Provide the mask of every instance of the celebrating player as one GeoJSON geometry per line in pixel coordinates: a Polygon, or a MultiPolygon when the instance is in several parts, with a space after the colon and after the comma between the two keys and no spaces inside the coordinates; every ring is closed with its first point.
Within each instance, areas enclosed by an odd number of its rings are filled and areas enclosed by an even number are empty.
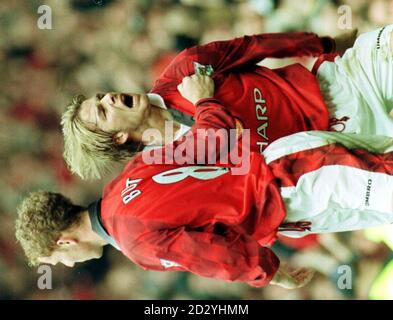
{"type": "MultiPolygon", "coordinates": [[[[317,55],[334,51],[335,43],[330,37],[319,38],[314,33],[265,34],[226,41],[220,41],[194,47],[180,53],[168,67],[157,81],[149,94],[99,94],[86,100],[82,97],[75,99],[63,116],[62,122],[65,141],[65,149],[64,156],[72,171],[84,178],[98,178],[112,167],[112,162],[128,158],[135,150],[140,150],[141,144],[154,143],[161,144],[163,141],[141,141],[141,133],[148,128],[155,128],[164,133],[164,121],[174,118],[176,139],[195,122],[191,117],[196,111],[195,101],[187,99],[179,93],[178,86],[184,78],[196,73],[213,76],[215,83],[214,97],[237,118],[243,127],[251,130],[251,149],[259,153],[271,142],[280,137],[301,131],[318,129],[327,130],[329,126],[329,117],[328,110],[322,98],[317,79],[303,66],[297,64],[273,70],[255,64],[266,57],[277,57],[317,55]],[[115,125],[107,125],[112,113],[118,115],[119,119],[115,125]],[[127,137],[120,132],[127,131],[127,137]]],[[[173,137],[166,137],[172,141],[173,137]]]]}

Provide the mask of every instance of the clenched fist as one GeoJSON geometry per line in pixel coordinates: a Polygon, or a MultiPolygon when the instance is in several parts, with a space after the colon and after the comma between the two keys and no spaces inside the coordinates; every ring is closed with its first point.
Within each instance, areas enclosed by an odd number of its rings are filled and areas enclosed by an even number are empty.
{"type": "Polygon", "coordinates": [[[183,97],[195,105],[199,100],[207,98],[212,98],[214,94],[214,82],[212,78],[206,75],[200,75],[194,74],[183,78],[182,83],[177,86],[178,90],[183,97]]]}
{"type": "Polygon", "coordinates": [[[293,289],[300,288],[306,285],[313,277],[315,273],[312,269],[306,268],[296,268],[292,267],[285,263],[281,263],[281,264],[276,274],[273,279],[270,283],[271,284],[277,285],[287,289],[293,289]]]}

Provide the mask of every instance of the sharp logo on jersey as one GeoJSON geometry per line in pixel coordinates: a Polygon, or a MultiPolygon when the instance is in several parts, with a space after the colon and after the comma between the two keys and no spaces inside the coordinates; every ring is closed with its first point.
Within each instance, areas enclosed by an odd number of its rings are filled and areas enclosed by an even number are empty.
{"type": "Polygon", "coordinates": [[[122,190],[121,194],[122,200],[124,204],[127,204],[132,200],[138,196],[142,193],[140,190],[136,189],[137,185],[142,179],[139,179],[131,180],[128,178],[127,177],[126,183],[126,187],[122,190]]]}
{"type": "Polygon", "coordinates": [[[161,259],[160,258],[160,262],[162,266],[166,268],[177,267],[181,267],[181,265],[175,262],[167,260],[161,259]]]}
{"type": "Polygon", "coordinates": [[[258,144],[260,153],[262,153],[263,149],[268,145],[268,138],[267,133],[268,121],[268,117],[265,115],[267,110],[267,106],[265,105],[266,101],[263,97],[261,92],[258,88],[254,88],[254,100],[256,116],[257,120],[261,121],[261,123],[257,129],[257,134],[265,140],[264,142],[259,141],[256,143],[258,144]]]}
{"type": "Polygon", "coordinates": [[[371,191],[372,181],[371,179],[368,179],[366,193],[365,201],[365,205],[368,206],[370,205],[369,200],[371,191]]]}

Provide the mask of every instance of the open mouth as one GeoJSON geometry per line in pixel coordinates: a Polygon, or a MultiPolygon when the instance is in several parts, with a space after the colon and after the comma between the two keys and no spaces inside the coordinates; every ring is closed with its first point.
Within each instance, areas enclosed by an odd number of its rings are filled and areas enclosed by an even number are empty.
{"type": "Polygon", "coordinates": [[[133,97],[131,95],[125,94],[121,94],[121,100],[124,104],[125,105],[130,108],[132,108],[134,106],[133,103],[133,97]]]}

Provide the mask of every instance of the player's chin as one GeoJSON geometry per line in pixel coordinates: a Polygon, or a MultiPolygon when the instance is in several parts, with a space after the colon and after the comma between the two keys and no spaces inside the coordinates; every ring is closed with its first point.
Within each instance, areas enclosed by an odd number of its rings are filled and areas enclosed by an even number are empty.
{"type": "Polygon", "coordinates": [[[92,258],[93,259],[98,259],[102,257],[103,255],[103,249],[102,247],[98,249],[97,250],[94,254],[92,258]]]}

